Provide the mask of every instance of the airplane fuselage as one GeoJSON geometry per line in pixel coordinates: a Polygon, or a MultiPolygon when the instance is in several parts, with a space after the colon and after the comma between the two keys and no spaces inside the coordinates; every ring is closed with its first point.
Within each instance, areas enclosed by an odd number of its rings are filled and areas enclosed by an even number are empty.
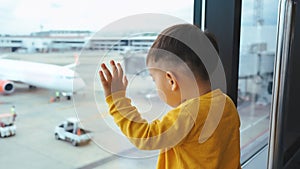
{"type": "Polygon", "coordinates": [[[15,82],[21,82],[33,86],[64,92],[68,93],[72,93],[84,87],[85,85],[83,81],[76,72],[68,68],[61,66],[50,64],[40,63],[25,61],[5,59],[0,59],[0,80],[7,80],[15,82]]]}

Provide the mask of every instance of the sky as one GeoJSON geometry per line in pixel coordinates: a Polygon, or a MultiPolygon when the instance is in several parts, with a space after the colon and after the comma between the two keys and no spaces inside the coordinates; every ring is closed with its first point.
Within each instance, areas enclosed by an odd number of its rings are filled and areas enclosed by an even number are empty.
{"type": "Polygon", "coordinates": [[[96,31],[113,22],[124,17],[137,14],[150,13],[157,13],[173,15],[189,22],[192,22],[193,12],[193,0],[153,0],[149,1],[135,0],[88,0],[84,1],[64,0],[39,0],[41,1],[33,0],[0,0],[0,34],[27,34],[31,32],[43,30],[87,30],[96,31]]]}
{"type": "MultiPolygon", "coordinates": [[[[64,0],[0,0],[0,34],[14,34],[21,35],[30,34],[31,32],[53,30],[86,30],[97,31],[109,24],[115,21],[125,17],[137,14],[150,13],[155,13],[166,14],[180,18],[188,22],[192,22],[193,14],[193,0],[153,0],[149,1],[139,0],[88,0],[84,1],[64,0]]],[[[278,0],[264,0],[264,16],[266,24],[276,24],[278,0]]],[[[243,0],[243,7],[242,24],[249,25],[253,23],[253,0],[243,0]]]]}
{"type": "MultiPolygon", "coordinates": [[[[261,1],[263,5],[262,10],[263,8],[263,13],[262,13],[265,25],[276,25],[277,21],[278,7],[279,0],[258,0],[261,1]]],[[[254,12],[255,12],[254,9],[255,9],[254,4],[254,0],[242,0],[242,18],[241,23],[246,26],[253,25],[254,23],[254,18],[253,20],[254,12]]]]}

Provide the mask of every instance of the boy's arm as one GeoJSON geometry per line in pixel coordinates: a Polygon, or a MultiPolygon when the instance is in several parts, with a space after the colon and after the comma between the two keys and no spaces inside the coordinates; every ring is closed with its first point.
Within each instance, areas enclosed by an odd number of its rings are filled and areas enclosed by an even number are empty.
{"type": "Polygon", "coordinates": [[[187,111],[185,107],[181,107],[174,109],[164,116],[162,120],[156,120],[151,123],[149,123],[140,116],[140,114],[135,107],[131,105],[131,100],[125,97],[124,91],[119,91],[107,97],[106,100],[109,106],[109,112],[113,117],[115,122],[134,145],[140,149],[148,149],[146,150],[160,149],[172,147],[179,144],[183,139],[189,132],[193,126],[195,117],[187,111]]]}
{"type": "MultiPolygon", "coordinates": [[[[124,134],[129,138],[132,143],[141,149],[159,149],[171,147],[179,144],[182,139],[187,135],[191,128],[194,124],[194,119],[191,115],[184,107],[180,107],[169,112],[161,121],[157,120],[149,124],[146,120],[142,119],[136,108],[131,105],[131,100],[125,97],[125,93],[128,83],[126,77],[123,73],[123,70],[120,64],[116,65],[114,61],[109,61],[112,68],[112,73],[108,70],[105,64],[100,65],[102,69],[99,73],[100,79],[103,87],[106,100],[109,105],[109,113],[113,116],[115,121],[119,126],[124,134]]],[[[199,111],[191,111],[196,113],[199,111]]]]}

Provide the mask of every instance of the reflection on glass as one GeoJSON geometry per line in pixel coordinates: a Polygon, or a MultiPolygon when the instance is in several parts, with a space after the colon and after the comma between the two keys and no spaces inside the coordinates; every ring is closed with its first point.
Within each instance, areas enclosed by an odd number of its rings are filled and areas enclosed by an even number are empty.
{"type": "MultiPolygon", "coordinates": [[[[146,119],[150,122],[154,120],[159,119],[170,109],[165,103],[160,100],[158,93],[151,77],[146,67],[146,58],[148,51],[160,32],[168,26],[180,23],[186,23],[185,21],[169,16],[159,15],[143,14],[138,17],[144,17],[141,22],[134,22],[135,26],[132,26],[132,20],[136,21],[135,17],[125,19],[128,24],[122,27],[123,29],[130,28],[130,32],[122,36],[108,37],[103,35],[107,35],[106,30],[97,32],[97,35],[91,38],[89,46],[91,46],[90,51],[83,52],[82,55],[87,55],[91,52],[96,52],[97,55],[88,57],[87,59],[98,58],[98,60],[88,62],[90,63],[99,62],[109,64],[109,60],[114,60],[122,65],[126,74],[128,81],[128,85],[126,94],[131,100],[133,105],[137,107],[142,117],[146,119]],[[139,26],[142,23],[145,28],[147,25],[147,29],[141,32],[139,26]],[[147,23],[143,22],[147,18],[147,23]],[[101,57],[99,61],[99,53],[101,57]]],[[[106,130],[107,132],[97,133],[93,139],[94,142],[100,145],[106,150],[123,157],[137,158],[141,159],[151,157],[155,157],[158,155],[158,151],[141,151],[135,148],[121,132],[118,126],[114,122],[111,116],[105,116],[99,124],[105,124],[111,128],[106,130]],[[105,141],[104,137],[118,138],[109,142],[105,141]]],[[[94,81],[96,90],[91,95],[97,100],[99,111],[106,111],[108,109],[103,96],[103,90],[97,78],[94,81]]],[[[120,23],[124,23],[124,21],[120,22],[116,22],[109,25],[107,30],[113,30],[120,27],[120,23]]],[[[149,168],[155,168],[155,164],[150,160],[148,164],[149,168]]],[[[79,113],[79,117],[84,117],[88,112],[79,113]]],[[[101,128],[93,125],[94,130],[101,128]]],[[[86,124],[87,127],[90,124],[86,124]]]]}
{"type": "Polygon", "coordinates": [[[267,140],[269,135],[270,106],[272,90],[272,83],[275,52],[277,7],[278,3],[277,0],[270,0],[260,1],[257,0],[253,1],[243,1],[242,8],[242,19],[240,43],[240,58],[239,69],[238,92],[238,109],[241,120],[241,160],[243,162],[267,144],[267,140]]]}
{"type": "MultiPolygon", "coordinates": [[[[132,26],[132,23],[123,26],[123,29],[131,28],[130,33],[121,36],[107,37],[106,30],[101,31],[91,38],[89,46],[91,47],[89,52],[97,52],[98,57],[101,52],[101,62],[108,64],[110,60],[114,60],[122,65],[125,71],[129,83],[127,89],[126,94],[131,100],[133,105],[137,107],[142,117],[146,119],[150,122],[156,119],[160,119],[170,108],[160,100],[159,97],[151,77],[146,69],[146,57],[149,49],[159,33],[168,26],[180,23],[186,23],[182,20],[170,23],[170,20],[175,18],[168,17],[168,23],[161,19],[167,16],[160,15],[159,17],[152,15],[143,15],[144,17],[142,24],[149,26],[146,30],[140,31],[139,27],[140,23],[135,23],[136,25],[132,26]],[[147,23],[143,22],[147,18],[147,23]],[[152,24],[157,22],[159,24],[152,24]]],[[[99,124],[99,127],[91,126],[95,130],[99,129],[104,123],[111,128],[109,129],[105,129],[107,132],[97,133],[93,139],[94,142],[101,145],[105,150],[123,157],[136,158],[143,159],[145,166],[142,168],[155,168],[156,162],[152,161],[157,159],[158,151],[142,151],[135,148],[121,132],[120,130],[114,122],[111,116],[105,116],[99,124]],[[105,142],[105,137],[117,139],[105,142]],[[115,144],[117,140],[117,145],[115,144]]],[[[93,96],[95,95],[96,102],[99,103],[99,111],[105,111],[108,109],[102,94],[103,90],[96,78],[95,83],[96,90],[93,96]]],[[[108,26],[112,28],[119,27],[119,24],[124,22],[116,22],[108,26]]],[[[88,113],[84,112],[78,115],[83,118],[88,113]]],[[[113,161],[110,165],[116,164],[121,161],[113,161]]],[[[132,161],[134,160],[122,159],[125,161],[132,161]]],[[[82,55],[88,54],[86,51],[82,55]]],[[[132,18],[128,18],[129,21],[132,18]]]]}
{"type": "MultiPolygon", "coordinates": [[[[15,136],[0,139],[1,150],[0,155],[1,168],[9,168],[13,169],[24,168],[54,168],[58,169],[83,168],[121,168],[125,169],[144,168],[155,168],[157,158],[132,159],[115,156],[115,152],[108,151],[94,142],[75,147],[66,142],[55,140],[54,128],[69,117],[79,117],[81,121],[80,126],[91,132],[94,137],[101,136],[101,140],[108,143],[114,139],[110,134],[109,126],[102,119],[108,118],[107,109],[97,109],[93,95],[88,95],[95,91],[98,96],[102,95],[99,88],[94,88],[94,79],[98,64],[101,60],[100,56],[106,55],[108,60],[115,59],[125,66],[125,71],[133,84],[127,93],[136,96],[134,104],[146,111],[143,115],[150,121],[161,116],[161,114],[154,114],[150,112],[161,112],[168,108],[162,106],[158,100],[157,94],[152,85],[154,85],[145,68],[145,56],[156,35],[147,29],[161,24],[159,20],[158,24],[143,27],[137,32],[128,32],[123,25],[114,30],[119,34],[107,34],[101,39],[89,38],[96,32],[121,18],[144,13],[154,13],[165,14],[180,18],[191,23],[193,19],[193,0],[183,1],[177,0],[155,1],[146,1],[142,2],[137,0],[100,2],[94,0],[87,2],[56,1],[50,0],[44,3],[37,3],[36,1],[13,0],[8,2],[1,2],[1,10],[0,15],[2,19],[0,31],[0,60],[5,59],[46,63],[54,66],[58,65],[79,72],[70,74],[59,69],[58,73],[45,67],[37,67],[33,73],[28,74],[25,78],[34,78],[47,84],[54,84],[55,87],[68,86],[74,90],[83,84],[82,79],[86,85],[84,89],[74,93],[59,91],[25,83],[12,83],[20,80],[6,76],[12,71],[0,71],[0,81],[5,82],[6,90],[13,88],[15,92],[5,95],[0,94],[0,114],[9,113],[12,105],[16,106],[17,117],[16,121],[17,131],[15,136]],[[55,83],[48,79],[48,74],[42,78],[35,76],[43,70],[57,75],[55,83]],[[36,11],[27,12],[30,6],[34,6],[36,11]],[[67,80],[74,83],[66,84],[61,81],[67,80]],[[74,108],[75,103],[81,107],[74,108]],[[89,62],[92,58],[96,62],[89,62]],[[124,37],[126,37],[118,43],[116,43],[124,37]],[[98,42],[105,39],[103,43],[98,42]]],[[[12,70],[18,68],[29,71],[31,67],[22,65],[12,65],[12,70]]],[[[128,27],[134,25],[145,26],[140,24],[141,20],[137,22],[129,23],[128,27]]],[[[144,17],[142,21],[149,22],[149,18],[144,17]]],[[[117,146],[121,147],[126,143],[120,142],[117,146]]],[[[105,107],[105,102],[101,99],[101,104],[105,107]]],[[[162,22],[173,22],[168,19],[162,22]]],[[[0,64],[0,68],[4,66],[0,64]]]]}

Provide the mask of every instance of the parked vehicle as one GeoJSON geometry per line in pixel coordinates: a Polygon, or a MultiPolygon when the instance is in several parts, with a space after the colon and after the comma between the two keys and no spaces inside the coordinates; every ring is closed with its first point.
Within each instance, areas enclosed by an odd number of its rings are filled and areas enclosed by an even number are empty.
{"type": "Polygon", "coordinates": [[[90,135],[90,131],[87,131],[79,127],[79,125],[80,121],[76,118],[68,118],[55,128],[55,138],[58,140],[65,140],[71,142],[73,146],[78,146],[79,144],[89,142],[91,139],[90,135]]]}
{"type": "Polygon", "coordinates": [[[12,136],[16,134],[16,127],[14,123],[15,117],[16,115],[15,114],[11,114],[7,113],[8,114],[0,114],[0,137],[5,137],[12,136]]]}

